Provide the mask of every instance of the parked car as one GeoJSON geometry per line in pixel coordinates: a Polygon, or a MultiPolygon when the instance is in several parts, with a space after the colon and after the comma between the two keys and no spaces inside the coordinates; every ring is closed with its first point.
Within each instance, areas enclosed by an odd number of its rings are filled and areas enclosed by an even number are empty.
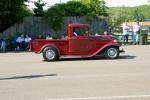
{"type": "Polygon", "coordinates": [[[31,42],[31,47],[33,52],[40,54],[38,53],[43,53],[43,56],[44,60],[49,61],[54,61],[59,59],[60,58],[68,57],[73,58],[83,58],[94,57],[98,55],[102,55],[107,58],[110,59],[114,59],[118,58],[120,53],[125,51],[121,50],[120,49],[120,44],[118,44],[116,39],[115,38],[115,37],[107,35],[108,36],[101,35],[103,36],[91,36],[90,33],[90,25],[88,24],[69,24],[68,27],[68,38],[60,39],[54,39],[50,40],[42,39],[36,39],[31,42]],[[75,36],[75,32],[77,33],[75,36]]]}

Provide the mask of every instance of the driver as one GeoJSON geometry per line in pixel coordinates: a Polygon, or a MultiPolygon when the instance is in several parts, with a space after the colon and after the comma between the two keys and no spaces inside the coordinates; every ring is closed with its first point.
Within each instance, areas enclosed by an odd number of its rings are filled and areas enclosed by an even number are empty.
{"type": "Polygon", "coordinates": [[[79,30],[79,28],[74,28],[73,36],[74,35],[75,36],[79,36],[80,35],[79,30]]]}

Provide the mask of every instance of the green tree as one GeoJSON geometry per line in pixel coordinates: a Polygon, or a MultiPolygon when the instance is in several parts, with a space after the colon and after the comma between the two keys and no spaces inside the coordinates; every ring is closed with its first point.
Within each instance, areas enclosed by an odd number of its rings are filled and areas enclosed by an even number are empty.
{"type": "Polygon", "coordinates": [[[120,27],[123,22],[128,21],[142,21],[147,18],[148,20],[150,17],[150,10],[147,9],[150,9],[150,5],[148,4],[146,5],[145,5],[134,7],[112,7],[108,9],[109,17],[109,24],[111,29],[113,30],[117,28],[118,27],[120,27]]]}
{"type": "Polygon", "coordinates": [[[106,5],[104,0],[75,0],[78,1],[87,6],[88,8],[88,14],[92,16],[108,16],[107,10],[108,8],[106,5]]]}
{"type": "Polygon", "coordinates": [[[30,16],[31,14],[31,12],[29,11],[24,3],[28,1],[26,0],[0,0],[0,32],[1,32],[12,25],[13,24],[19,21],[24,17],[26,16],[30,16]]]}
{"type": "Polygon", "coordinates": [[[143,21],[144,19],[144,15],[142,14],[141,13],[138,8],[134,10],[133,15],[133,20],[136,21],[143,21]]]}
{"type": "Polygon", "coordinates": [[[74,1],[78,1],[85,5],[89,4],[90,2],[90,0],[72,0],[74,1]]]}
{"type": "Polygon", "coordinates": [[[68,16],[106,16],[108,15],[107,11],[107,7],[105,6],[105,2],[102,0],[72,0],[74,1],[70,1],[66,3],[56,4],[55,5],[50,7],[46,12],[46,16],[48,19],[50,27],[55,31],[59,31],[63,25],[63,17],[68,16]]]}
{"type": "Polygon", "coordinates": [[[55,5],[53,6],[47,10],[46,14],[45,14],[48,19],[49,26],[56,32],[58,32],[61,28],[63,26],[63,22],[64,10],[63,11],[59,5],[55,5]]]}
{"type": "Polygon", "coordinates": [[[128,14],[129,15],[127,11],[125,10],[123,9],[125,8],[119,8],[121,9],[116,9],[114,14],[114,12],[109,12],[109,16],[110,14],[109,19],[109,26],[111,30],[111,31],[118,30],[118,29],[121,25],[124,21],[125,22],[129,21],[128,16],[129,18],[128,14]]]}
{"type": "Polygon", "coordinates": [[[33,9],[35,17],[36,16],[43,16],[44,14],[44,12],[43,7],[47,4],[45,3],[41,0],[36,1],[38,2],[34,2],[34,4],[36,8],[33,9]]]}
{"type": "Polygon", "coordinates": [[[65,14],[65,16],[82,16],[87,15],[88,8],[86,7],[88,6],[86,6],[81,3],[77,1],[72,1],[68,2],[65,4],[64,5],[62,8],[64,10],[65,14]]]}
{"type": "Polygon", "coordinates": [[[96,16],[108,16],[107,9],[108,9],[107,6],[106,6],[104,1],[102,0],[90,0],[89,7],[89,11],[91,15],[96,16]]]}
{"type": "Polygon", "coordinates": [[[87,7],[79,2],[77,1],[68,1],[70,2],[59,4],[57,4],[49,8],[46,13],[46,16],[48,19],[49,24],[52,29],[57,32],[58,31],[62,28],[63,24],[63,17],[68,16],[83,16],[87,14],[87,7]]]}

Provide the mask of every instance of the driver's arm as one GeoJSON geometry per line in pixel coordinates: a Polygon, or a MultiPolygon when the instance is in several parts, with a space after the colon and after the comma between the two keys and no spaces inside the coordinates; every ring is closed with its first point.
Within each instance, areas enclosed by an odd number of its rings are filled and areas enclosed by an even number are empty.
{"type": "Polygon", "coordinates": [[[74,36],[78,36],[76,32],[73,33],[74,36]]]}

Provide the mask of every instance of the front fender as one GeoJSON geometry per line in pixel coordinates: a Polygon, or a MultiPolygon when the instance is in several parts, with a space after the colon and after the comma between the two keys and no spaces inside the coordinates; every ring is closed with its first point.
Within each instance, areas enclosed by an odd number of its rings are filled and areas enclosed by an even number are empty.
{"type": "Polygon", "coordinates": [[[111,46],[118,47],[119,49],[120,45],[117,43],[113,44],[115,43],[110,43],[108,44],[107,44],[100,48],[95,52],[91,55],[88,57],[92,57],[95,56],[100,52],[104,50],[106,48],[111,46]]]}

